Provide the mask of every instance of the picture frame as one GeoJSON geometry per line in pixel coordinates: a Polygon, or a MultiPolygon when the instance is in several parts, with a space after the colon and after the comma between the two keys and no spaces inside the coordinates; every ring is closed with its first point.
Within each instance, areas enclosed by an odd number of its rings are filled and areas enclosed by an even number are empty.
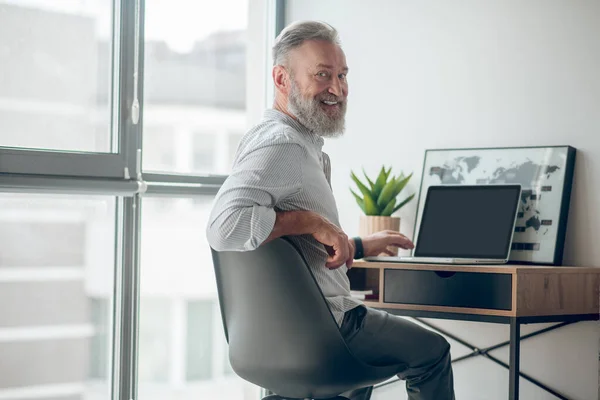
{"type": "Polygon", "coordinates": [[[518,215],[509,260],[510,264],[533,264],[562,266],[565,239],[575,163],[576,150],[573,146],[544,146],[426,149],[424,157],[413,238],[417,238],[424,203],[429,186],[451,184],[486,184],[519,183],[523,186],[518,215]]]}

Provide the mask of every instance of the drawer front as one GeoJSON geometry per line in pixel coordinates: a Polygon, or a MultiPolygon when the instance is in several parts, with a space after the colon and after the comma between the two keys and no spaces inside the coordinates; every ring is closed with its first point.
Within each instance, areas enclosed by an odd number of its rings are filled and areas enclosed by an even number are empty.
{"type": "Polygon", "coordinates": [[[445,272],[414,270],[384,269],[384,302],[389,303],[412,304],[438,306],[510,310],[512,306],[512,275],[499,273],[457,272],[445,272]]]}

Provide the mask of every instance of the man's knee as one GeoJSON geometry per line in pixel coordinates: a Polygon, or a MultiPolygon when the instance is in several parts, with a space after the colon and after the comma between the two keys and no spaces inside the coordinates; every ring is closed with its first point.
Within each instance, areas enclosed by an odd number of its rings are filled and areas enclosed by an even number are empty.
{"type": "Polygon", "coordinates": [[[443,336],[437,333],[431,332],[434,336],[432,348],[432,359],[433,363],[445,362],[445,360],[450,358],[449,353],[450,355],[450,344],[447,339],[443,336]]]}
{"type": "Polygon", "coordinates": [[[437,334],[440,338],[441,343],[440,347],[443,354],[446,354],[450,352],[450,344],[446,338],[441,335],[437,334]]]}
{"type": "Polygon", "coordinates": [[[419,382],[441,374],[445,374],[451,368],[450,347],[450,343],[441,335],[433,331],[429,331],[423,335],[423,339],[422,357],[419,363],[412,364],[410,369],[398,375],[401,379],[405,379],[409,380],[411,385],[415,385],[419,382]]]}

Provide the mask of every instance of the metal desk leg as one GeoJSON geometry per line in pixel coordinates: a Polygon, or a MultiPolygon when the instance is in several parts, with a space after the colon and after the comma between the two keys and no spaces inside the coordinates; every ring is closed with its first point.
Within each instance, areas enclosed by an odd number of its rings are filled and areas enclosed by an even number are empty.
{"type": "Polygon", "coordinates": [[[519,382],[520,360],[520,321],[518,317],[510,317],[510,347],[509,370],[509,400],[519,400],[519,382]]]}

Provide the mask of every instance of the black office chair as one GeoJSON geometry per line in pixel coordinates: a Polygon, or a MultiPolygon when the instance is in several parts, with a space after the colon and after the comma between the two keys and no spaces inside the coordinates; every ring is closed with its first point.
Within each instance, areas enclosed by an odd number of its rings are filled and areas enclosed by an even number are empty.
{"type": "Polygon", "coordinates": [[[376,384],[393,377],[399,366],[373,366],[363,363],[351,354],[328,307],[321,291],[303,257],[288,238],[279,238],[252,251],[246,252],[222,252],[212,251],[222,317],[229,348],[230,362],[235,373],[244,379],[274,393],[262,400],[305,399],[347,399],[339,396],[348,391],[376,384]]]}

